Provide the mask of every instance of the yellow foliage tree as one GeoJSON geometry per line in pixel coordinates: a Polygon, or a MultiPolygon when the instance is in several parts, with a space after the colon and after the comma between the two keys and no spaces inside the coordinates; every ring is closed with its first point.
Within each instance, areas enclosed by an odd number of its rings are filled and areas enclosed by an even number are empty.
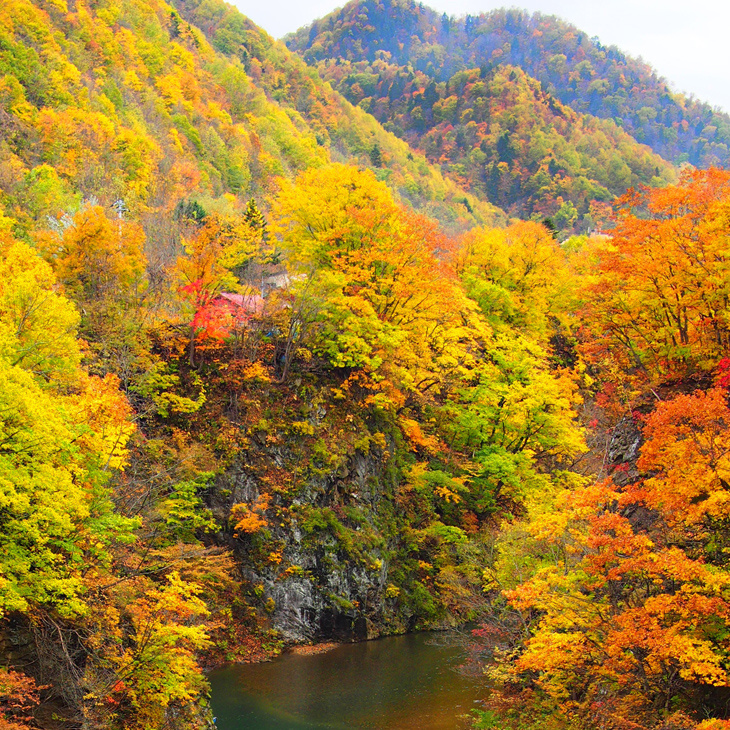
{"type": "Polygon", "coordinates": [[[104,470],[122,467],[126,459],[125,447],[132,430],[129,407],[118,389],[118,381],[112,375],[103,380],[89,376],[79,367],[80,353],[74,334],[77,317],[72,305],[54,290],[54,280],[49,268],[26,244],[4,239],[0,259],[0,500],[3,509],[0,519],[0,613],[29,610],[40,605],[64,615],[84,613],[85,574],[95,566],[103,566],[108,560],[106,544],[129,531],[130,522],[110,517],[111,507],[104,486],[104,470]]]}

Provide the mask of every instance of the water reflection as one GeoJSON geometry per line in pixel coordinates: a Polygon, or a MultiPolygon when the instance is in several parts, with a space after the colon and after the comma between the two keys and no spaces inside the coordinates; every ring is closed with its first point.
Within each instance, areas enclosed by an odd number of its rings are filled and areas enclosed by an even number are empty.
{"type": "Polygon", "coordinates": [[[485,690],[479,682],[456,671],[464,656],[457,642],[444,640],[443,635],[416,634],[339,647],[327,653],[313,656],[287,655],[271,663],[228,667],[211,674],[213,708],[219,730],[451,730],[465,726],[458,716],[469,713],[485,690]]]}

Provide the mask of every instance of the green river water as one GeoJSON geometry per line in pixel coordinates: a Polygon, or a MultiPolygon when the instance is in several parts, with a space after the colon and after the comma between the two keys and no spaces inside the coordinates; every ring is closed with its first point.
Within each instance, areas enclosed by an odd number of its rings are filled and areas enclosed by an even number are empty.
{"type": "Polygon", "coordinates": [[[484,683],[457,671],[465,656],[459,643],[442,634],[412,634],[356,644],[343,645],[325,653],[313,656],[285,655],[269,663],[230,666],[211,673],[212,705],[218,730],[457,730],[468,726],[462,717],[478,706],[485,693],[484,683]]]}

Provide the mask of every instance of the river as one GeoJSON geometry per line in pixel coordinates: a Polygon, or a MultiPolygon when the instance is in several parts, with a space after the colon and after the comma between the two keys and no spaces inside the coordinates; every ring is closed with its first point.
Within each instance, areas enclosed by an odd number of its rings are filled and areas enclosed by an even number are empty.
{"type": "Polygon", "coordinates": [[[462,717],[478,706],[485,693],[484,683],[457,671],[464,658],[464,653],[458,642],[443,634],[411,634],[355,644],[341,645],[325,653],[309,656],[288,654],[266,663],[230,666],[211,672],[212,704],[218,730],[455,730],[469,726],[462,717]]]}

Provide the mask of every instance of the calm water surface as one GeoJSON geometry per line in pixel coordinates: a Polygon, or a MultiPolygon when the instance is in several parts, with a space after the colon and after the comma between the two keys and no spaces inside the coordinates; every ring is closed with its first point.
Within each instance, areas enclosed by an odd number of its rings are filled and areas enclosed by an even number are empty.
{"type": "Polygon", "coordinates": [[[453,730],[467,726],[458,717],[481,705],[477,702],[486,694],[483,683],[459,673],[457,669],[464,659],[463,652],[457,643],[442,634],[415,634],[344,646],[316,656],[285,655],[270,663],[232,666],[210,673],[213,709],[219,730],[453,730]]]}

